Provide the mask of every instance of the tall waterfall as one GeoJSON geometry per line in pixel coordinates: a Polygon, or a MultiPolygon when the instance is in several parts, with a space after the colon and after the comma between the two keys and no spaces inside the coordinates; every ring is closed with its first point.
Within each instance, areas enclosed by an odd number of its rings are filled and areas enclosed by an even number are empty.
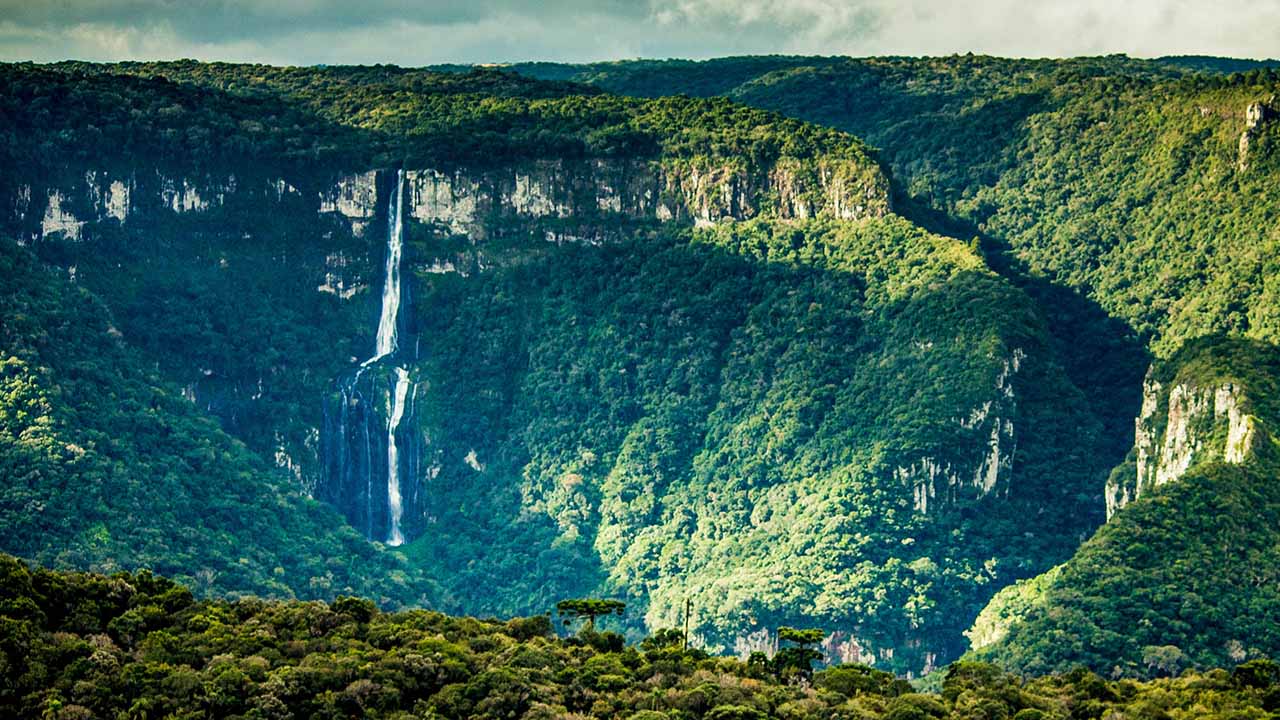
{"type": "MultiPolygon", "coordinates": [[[[388,243],[380,318],[376,336],[375,355],[362,365],[368,365],[397,351],[399,309],[401,301],[400,268],[403,244],[403,214],[404,170],[398,169],[394,193],[388,203],[388,243]]],[[[386,543],[397,547],[405,542],[399,525],[403,513],[399,479],[399,457],[397,447],[396,432],[403,417],[405,400],[410,383],[409,374],[403,367],[395,367],[395,387],[390,390],[387,405],[387,503],[390,527],[386,543]]]]}
{"type": "Polygon", "coordinates": [[[323,498],[333,503],[371,539],[381,539],[389,546],[400,546],[406,541],[403,530],[402,465],[407,465],[412,477],[418,442],[407,445],[408,457],[402,462],[397,433],[403,421],[415,413],[406,403],[414,384],[408,370],[399,357],[399,316],[402,303],[401,270],[404,225],[403,221],[404,171],[399,169],[387,207],[387,241],[384,279],[374,354],[360,364],[356,371],[339,381],[336,395],[326,399],[324,440],[325,481],[322,490],[323,498]],[[378,423],[373,398],[384,398],[385,423],[378,423]],[[377,456],[377,438],[385,432],[386,448],[384,459],[377,456]],[[380,481],[383,476],[386,481],[384,497],[380,481]]]}
{"type": "Polygon", "coordinates": [[[399,309],[401,301],[400,267],[403,244],[403,226],[402,203],[404,188],[404,172],[401,168],[397,173],[396,187],[388,203],[388,241],[381,311],[376,337],[375,355],[362,364],[367,366],[394,352],[397,348],[398,334],[397,330],[399,309]]]}

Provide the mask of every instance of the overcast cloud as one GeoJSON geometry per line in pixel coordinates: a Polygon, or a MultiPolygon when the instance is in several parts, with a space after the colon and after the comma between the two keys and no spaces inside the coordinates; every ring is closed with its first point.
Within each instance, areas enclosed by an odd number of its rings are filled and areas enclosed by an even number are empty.
{"type": "Polygon", "coordinates": [[[7,60],[98,60],[194,58],[291,64],[384,62],[418,65],[447,62],[580,61],[644,57],[703,58],[735,54],[780,53],[862,55],[890,54],[935,55],[969,51],[1009,56],[1065,56],[1123,52],[1133,55],[1208,54],[1263,58],[1280,55],[1280,0],[749,0],[542,0],[468,0],[464,2],[389,0],[0,0],[0,58],[7,60]]]}

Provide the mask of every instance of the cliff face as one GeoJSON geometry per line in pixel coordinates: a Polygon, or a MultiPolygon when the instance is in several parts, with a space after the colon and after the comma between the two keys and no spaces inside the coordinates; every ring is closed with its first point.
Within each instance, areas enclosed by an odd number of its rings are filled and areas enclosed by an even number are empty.
{"type": "Polygon", "coordinates": [[[1136,474],[1111,477],[1106,488],[1107,518],[1151,489],[1175,481],[1196,463],[1217,460],[1231,464],[1239,464],[1245,461],[1253,449],[1256,433],[1257,418],[1244,409],[1250,406],[1243,387],[1232,381],[1203,383],[1188,379],[1178,379],[1166,384],[1157,379],[1153,370],[1144,383],[1141,415],[1135,420],[1135,448],[1136,474]]]}
{"type": "Polygon", "coordinates": [[[913,509],[926,515],[933,506],[952,504],[960,498],[981,498],[991,495],[1008,495],[1017,443],[1014,420],[1017,410],[1014,376],[1020,371],[1027,354],[1020,348],[1014,348],[1001,363],[994,382],[994,391],[989,398],[955,421],[962,430],[974,434],[976,441],[972,446],[981,450],[977,455],[955,463],[928,456],[894,469],[894,478],[912,489],[913,509]]]}
{"type": "Polygon", "coordinates": [[[1277,98],[1273,95],[1266,101],[1258,101],[1250,103],[1247,107],[1245,113],[1245,128],[1240,137],[1238,145],[1238,158],[1237,162],[1238,170],[1242,172],[1248,170],[1251,150],[1254,146],[1263,136],[1267,126],[1274,122],[1278,114],[1275,108],[1277,98]]]}
{"type": "MultiPolygon", "coordinates": [[[[380,492],[372,486],[359,498],[342,499],[348,492],[326,487],[323,396],[331,379],[370,354],[364,346],[376,325],[394,173],[376,169],[333,178],[279,178],[244,168],[238,173],[176,175],[158,170],[64,172],[53,186],[8,178],[1,229],[67,269],[69,276],[104,294],[121,315],[132,315],[149,295],[160,323],[121,323],[132,340],[160,348],[189,401],[219,417],[224,426],[287,472],[304,491],[342,506],[357,527],[371,527],[368,495],[380,492]],[[199,305],[265,303],[286,323],[326,318],[311,342],[295,343],[269,328],[236,327],[235,316],[212,320],[213,327],[190,327],[183,316],[184,295],[201,286],[215,293],[229,281],[241,286],[233,297],[196,300],[199,305]]],[[[889,212],[888,183],[875,167],[844,161],[783,161],[754,173],[732,166],[680,161],[595,160],[530,162],[486,170],[417,168],[405,170],[403,218],[411,244],[403,263],[410,274],[473,274],[562,243],[607,244],[654,223],[705,226],[764,215],[799,220],[815,217],[849,220],[881,217],[889,212]]],[[[412,278],[406,292],[407,315],[412,314],[412,278]]],[[[377,448],[369,448],[370,467],[379,468],[377,448]]],[[[427,446],[421,438],[409,447],[427,446]]]]}
{"type": "MultiPolygon", "coordinates": [[[[768,215],[790,220],[823,217],[844,220],[884,217],[890,210],[888,181],[872,167],[848,161],[802,161],[784,158],[765,170],[750,172],[730,165],[671,160],[661,161],[607,160],[541,161],[477,171],[465,169],[406,169],[408,217],[478,241],[524,228],[523,222],[543,219],[582,220],[581,235],[546,233],[545,239],[608,240],[608,234],[600,226],[607,220],[680,222],[701,225],[768,215]]],[[[20,182],[12,185],[3,227],[28,243],[56,235],[79,241],[86,226],[112,219],[126,225],[137,213],[198,213],[226,205],[231,195],[273,205],[301,191],[283,178],[222,176],[175,177],[159,171],[138,170],[125,176],[94,170],[43,188],[20,182]]],[[[376,217],[385,198],[377,186],[383,171],[371,170],[338,178],[329,185],[310,183],[316,212],[337,214],[351,221],[357,235],[376,217]]]]}
{"type": "Polygon", "coordinates": [[[992,661],[1025,673],[1057,672],[1082,665],[1097,672],[1137,675],[1151,673],[1151,652],[1164,649],[1184,665],[1221,666],[1275,653],[1274,617],[1280,498],[1272,424],[1280,415],[1275,400],[1280,383],[1280,347],[1236,337],[1209,336],[1189,342],[1168,360],[1153,365],[1146,379],[1133,454],[1114,472],[1107,488],[1108,520],[1064,565],[999,591],[968,632],[974,659],[992,661]],[[1087,638],[1088,642],[1055,642],[1044,638],[1087,638]]]}

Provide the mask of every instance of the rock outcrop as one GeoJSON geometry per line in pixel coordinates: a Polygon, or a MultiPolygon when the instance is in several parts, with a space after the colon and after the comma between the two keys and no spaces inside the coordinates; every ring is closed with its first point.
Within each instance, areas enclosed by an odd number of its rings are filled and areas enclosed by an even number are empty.
{"type": "Polygon", "coordinates": [[[1280,115],[1275,108],[1276,98],[1272,95],[1266,102],[1255,102],[1248,105],[1245,114],[1246,126],[1239,140],[1238,159],[1238,169],[1243,172],[1248,169],[1249,155],[1253,144],[1261,134],[1264,128],[1280,115]]]}
{"type": "Polygon", "coordinates": [[[1105,492],[1108,518],[1150,489],[1177,480],[1196,463],[1210,459],[1238,465],[1247,459],[1255,443],[1257,419],[1246,411],[1248,404],[1242,387],[1233,382],[1198,384],[1189,380],[1177,381],[1167,388],[1150,373],[1144,383],[1142,409],[1135,423],[1135,448],[1136,473],[1127,477],[1113,477],[1108,483],[1105,492]]]}
{"type": "MultiPolygon", "coordinates": [[[[750,172],[733,166],[670,161],[606,160],[538,161],[485,170],[419,168],[406,170],[408,217],[478,242],[495,235],[527,231],[529,222],[560,219],[578,227],[545,229],[538,236],[558,242],[568,240],[609,241],[619,223],[655,221],[705,225],[766,215],[795,220],[819,216],[848,220],[885,216],[891,210],[887,180],[878,171],[850,161],[802,161],[783,159],[766,171],[750,172]]],[[[183,177],[140,171],[124,176],[93,170],[84,175],[46,188],[19,185],[5,205],[13,209],[2,223],[22,240],[33,241],[58,235],[77,241],[84,225],[109,219],[125,223],[134,212],[199,213],[225,204],[236,194],[276,203],[300,191],[282,178],[183,177]]],[[[316,211],[347,218],[357,236],[378,214],[380,170],[367,170],[338,178],[314,191],[316,211]]]]}
{"type": "Polygon", "coordinates": [[[925,515],[940,503],[951,503],[964,496],[980,498],[1002,490],[1006,493],[1011,479],[1016,439],[1013,417],[1016,407],[1016,395],[1012,381],[1026,359],[1026,352],[1016,347],[1002,363],[995,379],[992,396],[973,409],[968,415],[957,420],[961,428],[986,436],[985,450],[981,455],[966,462],[954,462],[927,455],[893,470],[894,479],[912,489],[913,509],[925,515]]]}

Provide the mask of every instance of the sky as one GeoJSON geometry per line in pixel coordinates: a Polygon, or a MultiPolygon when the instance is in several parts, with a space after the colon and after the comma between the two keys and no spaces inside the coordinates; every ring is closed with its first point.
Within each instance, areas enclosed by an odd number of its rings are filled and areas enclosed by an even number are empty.
{"type": "Polygon", "coordinates": [[[466,0],[462,2],[391,0],[0,0],[0,59],[47,61],[65,59],[108,60],[189,58],[283,64],[392,63],[409,66],[451,62],[472,63],[542,60],[574,62],[638,58],[704,58],[737,54],[934,55],[969,52],[1010,56],[1064,56],[1124,53],[1136,56],[1207,54],[1257,58],[1280,56],[1280,0],[599,0],[466,0]]]}

